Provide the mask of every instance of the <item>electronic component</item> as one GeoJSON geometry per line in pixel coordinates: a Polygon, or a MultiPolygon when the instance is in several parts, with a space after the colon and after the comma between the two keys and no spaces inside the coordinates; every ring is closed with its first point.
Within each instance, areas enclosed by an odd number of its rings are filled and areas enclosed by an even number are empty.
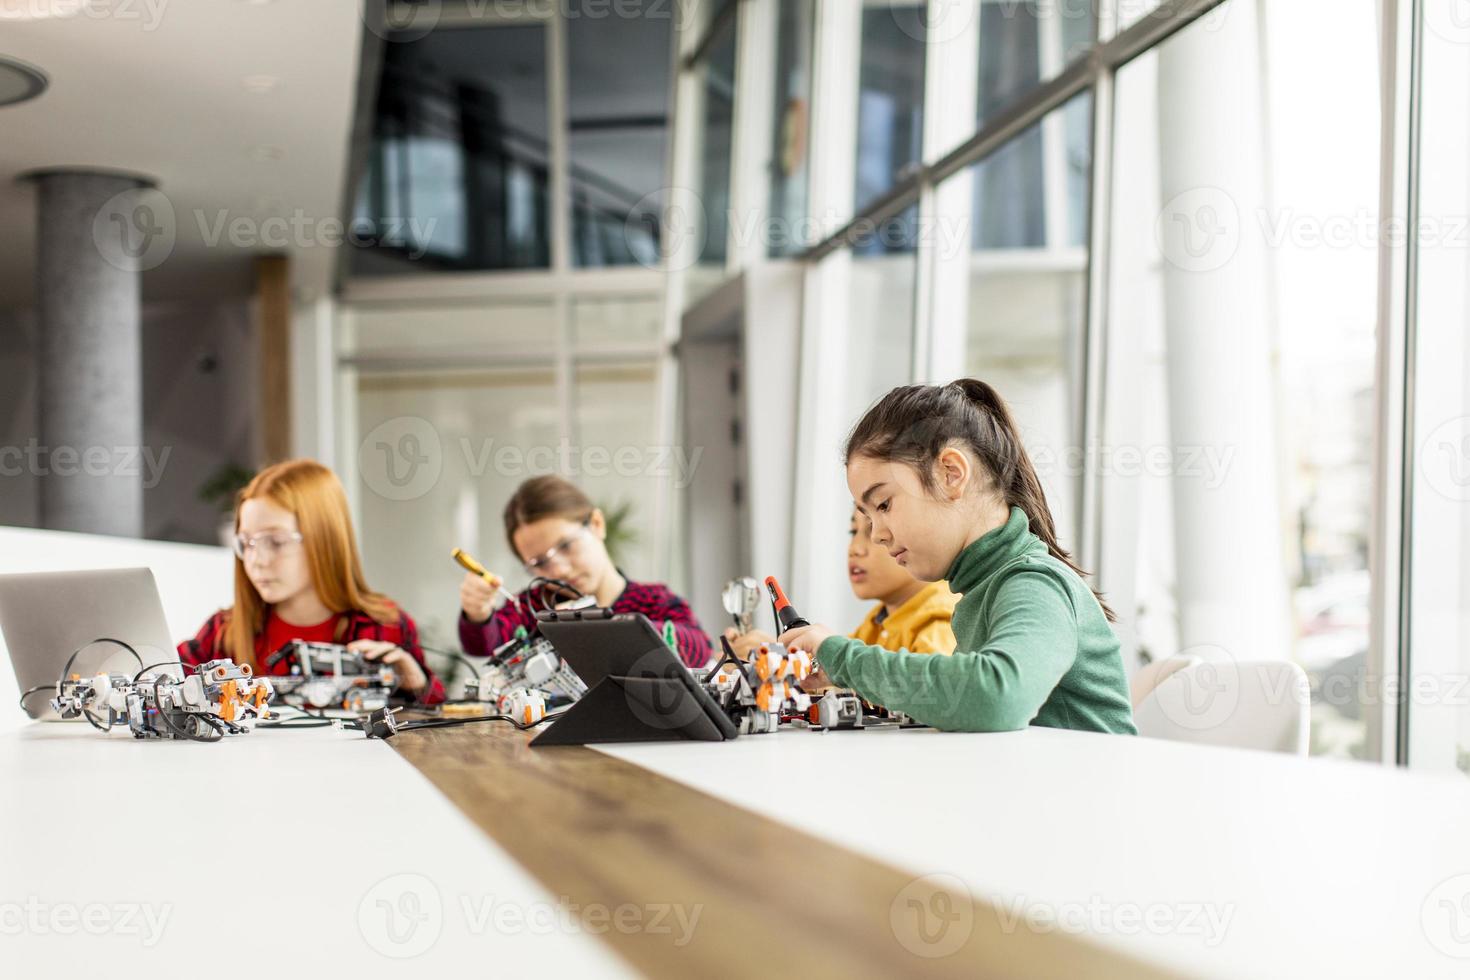
{"type": "Polygon", "coordinates": [[[518,627],[515,636],[492,653],[488,666],[477,676],[466,682],[464,696],[486,702],[498,702],[506,695],[517,690],[541,691],[546,700],[567,703],[578,701],[588,691],[585,683],[562,659],[551,644],[539,634],[529,635],[523,627],[518,627]]]}
{"type": "Polygon", "coordinates": [[[721,636],[725,656],[703,680],[709,693],[726,712],[741,734],[757,734],[775,731],[782,721],[804,717],[811,706],[811,697],[800,688],[800,682],[811,674],[812,660],[805,651],[790,650],[779,644],[762,644],[747,663],[738,659],[726,638],[721,636]]]}
{"type": "Polygon", "coordinates": [[[287,703],[312,709],[338,708],[360,714],[384,708],[397,685],[397,675],[391,667],[368,659],[361,653],[341,645],[294,640],[287,643],[266,659],[266,669],[270,670],[284,660],[291,660],[291,674],[272,677],[277,691],[287,703]]]}
{"type": "Polygon", "coordinates": [[[754,617],[759,601],[759,585],[755,579],[750,577],[742,577],[728,582],[722,593],[722,603],[724,608],[732,617],[737,634],[743,635],[752,631],[754,627],[754,617]]]}
{"type": "Polygon", "coordinates": [[[772,603],[773,612],[782,633],[811,624],[800,615],[790,603],[774,576],[768,576],[765,581],[772,603]]]}
{"type": "MultiPolygon", "coordinates": [[[[160,674],[145,678],[148,667],[134,675],[100,673],[87,679],[76,675],[60,680],[51,707],[64,719],[83,717],[101,730],[108,730],[124,718],[134,737],[216,741],[226,735],[249,732],[257,721],[271,717],[268,705],[275,692],[269,679],[253,676],[250,666],[223,659],[205,662],[181,679],[160,674]]],[[[159,664],[156,668],[172,667],[180,664],[159,664]]]]}
{"type": "Polygon", "coordinates": [[[865,721],[863,702],[856,694],[850,691],[835,690],[825,694],[809,707],[808,722],[814,727],[833,730],[863,728],[865,721]]]}

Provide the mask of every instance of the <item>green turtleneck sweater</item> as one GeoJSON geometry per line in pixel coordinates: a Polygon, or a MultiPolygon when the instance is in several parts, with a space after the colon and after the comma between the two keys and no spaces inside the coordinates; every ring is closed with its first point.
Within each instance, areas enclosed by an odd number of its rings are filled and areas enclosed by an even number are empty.
{"type": "Polygon", "coordinates": [[[958,554],[946,577],[952,591],[962,595],[952,617],[957,651],[951,656],[894,652],[844,637],[831,637],[822,643],[816,657],[836,685],[851,688],[865,698],[940,729],[966,731],[1009,731],[1031,725],[1136,735],[1119,645],[1094,594],[1076,573],[1049,554],[1045,544],[1031,532],[1025,512],[1014,506],[1006,523],[981,537],[958,554]]]}

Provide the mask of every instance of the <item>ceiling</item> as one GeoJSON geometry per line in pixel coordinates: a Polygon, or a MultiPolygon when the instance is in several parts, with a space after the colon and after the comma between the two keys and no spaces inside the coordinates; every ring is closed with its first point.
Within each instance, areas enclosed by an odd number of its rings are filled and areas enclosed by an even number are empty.
{"type": "Polygon", "coordinates": [[[0,226],[6,233],[0,252],[0,309],[29,307],[34,291],[35,189],[18,176],[46,167],[98,168],[143,174],[153,179],[173,210],[177,241],[165,261],[142,274],[147,300],[244,295],[252,289],[251,261],[254,255],[281,252],[291,255],[293,284],[302,297],[330,290],[338,249],[323,243],[341,214],[362,42],[361,0],[0,0],[0,55],[28,63],[46,73],[51,85],[37,100],[0,109],[0,226]],[[285,233],[284,248],[259,240],[271,230],[285,233]],[[240,231],[216,236],[222,215],[240,231]],[[26,15],[51,8],[60,13],[31,20],[26,15]]]}

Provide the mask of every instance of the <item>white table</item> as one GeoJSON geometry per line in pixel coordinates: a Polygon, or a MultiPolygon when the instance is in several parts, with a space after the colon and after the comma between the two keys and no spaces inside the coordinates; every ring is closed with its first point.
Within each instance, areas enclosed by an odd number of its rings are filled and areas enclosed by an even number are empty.
{"type": "MultiPolygon", "coordinates": [[[[1001,736],[882,731],[821,734],[797,730],[721,743],[672,743],[603,747],[599,750],[917,876],[939,873],[1014,915],[1018,929],[1066,928],[1183,975],[1207,977],[1470,977],[1470,900],[1458,934],[1449,916],[1470,892],[1470,782],[1344,763],[1035,729],[1001,736]]],[[[8,976],[62,975],[84,965],[134,975],[176,976],[235,966],[266,967],[266,977],[408,968],[414,973],[616,976],[628,973],[622,961],[558,910],[558,903],[388,745],[329,730],[257,733],[217,745],[142,743],[75,725],[39,724],[0,737],[0,957],[8,976]]]]}
{"type": "Polygon", "coordinates": [[[258,732],[216,744],[136,741],[119,729],[106,736],[81,724],[37,723],[0,736],[0,963],[7,978],[97,975],[132,977],[376,977],[404,967],[414,975],[631,976],[596,937],[581,931],[560,905],[386,743],[335,730],[258,732]]]}
{"type": "Polygon", "coordinates": [[[1062,923],[1145,960],[1193,977],[1307,978],[1470,977],[1470,779],[1415,774],[1369,765],[1037,728],[1000,735],[943,734],[930,730],[815,733],[798,729],[721,744],[667,743],[601,747],[603,751],[915,874],[949,874],[1004,909],[1031,914],[1038,930],[1062,923]]]}

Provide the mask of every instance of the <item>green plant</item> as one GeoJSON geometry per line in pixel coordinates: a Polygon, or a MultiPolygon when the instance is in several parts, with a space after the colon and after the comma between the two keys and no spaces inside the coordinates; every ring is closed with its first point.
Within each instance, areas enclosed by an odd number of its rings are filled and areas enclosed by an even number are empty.
{"type": "Polygon", "coordinates": [[[626,549],[634,544],[638,539],[638,533],[632,523],[633,503],[629,501],[620,501],[602,508],[606,530],[605,545],[615,564],[621,564],[626,554],[626,549]]]}
{"type": "Polygon", "coordinates": [[[197,494],[199,499],[223,513],[233,513],[238,492],[245,487],[254,476],[254,471],[234,462],[227,462],[215,470],[198,489],[197,494]]]}

